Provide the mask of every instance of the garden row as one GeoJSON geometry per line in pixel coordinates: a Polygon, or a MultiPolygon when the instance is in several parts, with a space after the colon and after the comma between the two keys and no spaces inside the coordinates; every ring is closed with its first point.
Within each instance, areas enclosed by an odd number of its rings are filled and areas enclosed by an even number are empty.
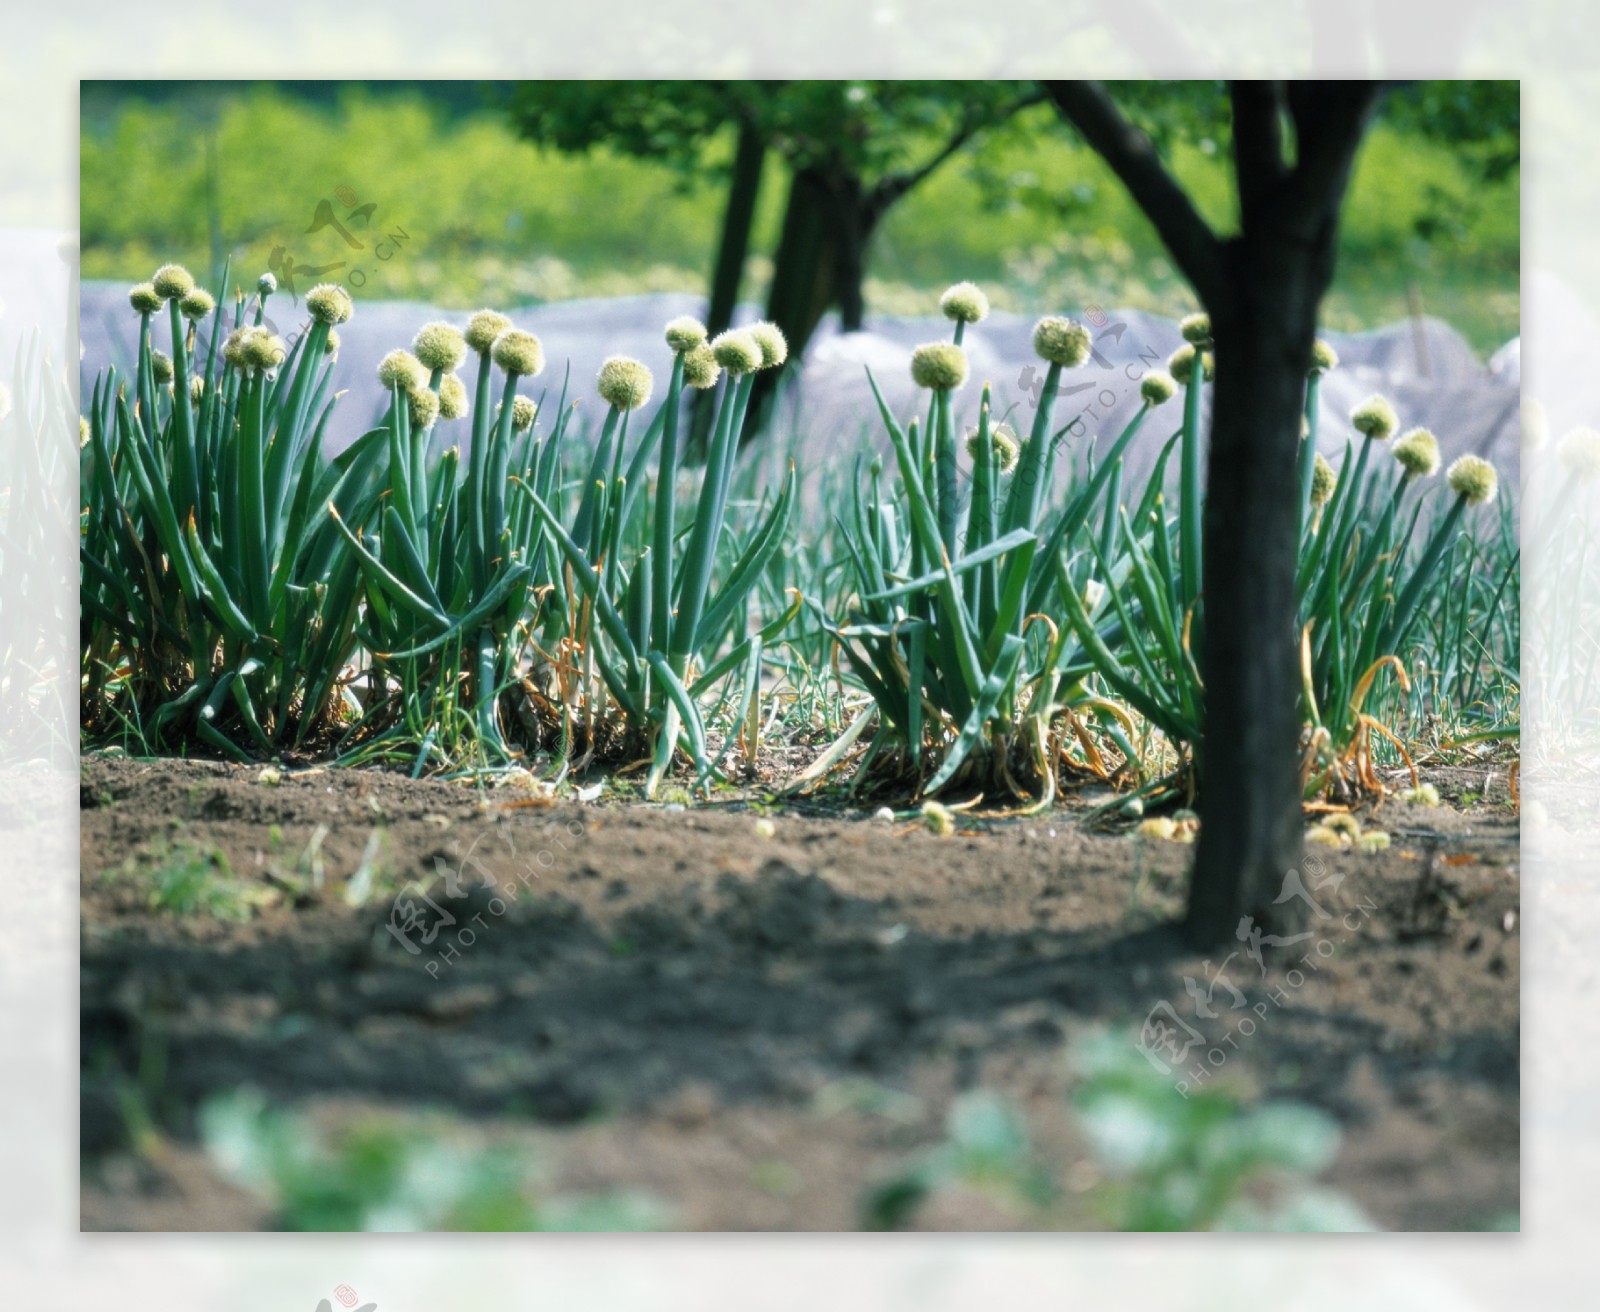
{"type": "MultiPolygon", "coordinates": [[[[1109,443],[1071,441],[1056,405],[1065,377],[1089,358],[1089,333],[1069,318],[1040,320],[1033,346],[1048,368],[1029,432],[1017,433],[983,387],[975,407],[960,405],[969,370],[962,340],[988,313],[981,290],[958,283],[941,300],[952,338],[917,348],[909,364],[927,409],[904,423],[877,397],[892,462],[867,441],[854,468],[824,470],[815,514],[803,509],[794,463],[749,458],[745,437],[758,374],[784,367],[786,343],[771,324],[708,335],[687,317],[665,326],[671,362],[663,389],[644,362],[613,356],[598,373],[603,422],[582,430],[575,398],[524,395],[546,363],[540,340],[488,309],[458,326],[431,322],[379,366],[392,400],[381,422],[333,457],[323,451],[349,294],[329,284],[305,295],[308,322],[289,347],[263,324],[272,277],[227,310],[171,264],[130,293],[140,332],[135,376],[98,378],[82,425],[81,648],[84,733],[158,753],[202,748],[242,759],[300,755],[399,764],[418,772],[506,765],[641,764],[647,796],[681,763],[707,788],[751,762],[771,735],[826,744],[805,776],[932,794],[947,789],[1048,802],[1066,777],[1091,775],[1190,796],[1204,770],[1205,693],[1194,656],[1205,615],[1201,557],[1203,392],[1215,365],[1208,321],[1192,315],[1167,370],[1142,379],[1142,408],[1109,443]],[[1125,483],[1122,458],[1134,441],[1160,447],[1143,485],[1125,483]],[[711,412],[708,440],[690,444],[690,393],[711,412]]],[[[1518,691],[1518,557],[1512,511],[1468,513],[1497,495],[1493,467],[1466,455],[1438,481],[1438,443],[1377,396],[1360,406],[1338,471],[1317,454],[1318,381],[1338,361],[1321,342],[1308,364],[1301,456],[1299,585],[1307,794],[1375,789],[1374,758],[1405,759],[1408,745],[1513,732],[1518,691]]]]}

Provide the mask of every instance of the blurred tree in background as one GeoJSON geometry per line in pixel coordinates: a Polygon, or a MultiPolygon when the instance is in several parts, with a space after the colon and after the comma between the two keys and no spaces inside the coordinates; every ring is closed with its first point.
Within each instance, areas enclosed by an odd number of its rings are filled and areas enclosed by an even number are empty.
{"type": "MultiPolygon", "coordinates": [[[[704,294],[724,228],[739,134],[732,119],[701,140],[699,171],[603,143],[580,155],[539,148],[519,136],[505,109],[521,86],[472,83],[86,82],[82,89],[80,218],[85,279],[139,280],[167,258],[208,269],[221,252],[249,283],[275,245],[304,233],[316,201],[343,184],[379,206],[375,222],[401,222],[416,240],[359,294],[423,300],[449,310],[670,291],[704,294]]],[[[997,308],[1040,314],[1096,303],[1178,316],[1196,303],[1150,224],[1099,157],[1065,128],[1053,106],[1038,104],[985,129],[886,211],[874,233],[861,294],[869,315],[930,313],[941,288],[962,276],[982,282],[997,308]]],[[[1419,309],[1449,321],[1485,356],[1518,332],[1520,249],[1515,83],[1402,83],[1388,97],[1357,163],[1341,228],[1340,270],[1324,306],[1324,326],[1349,332],[1396,322],[1419,309]]],[[[1216,114],[1217,83],[1119,83],[1115,95],[1131,119],[1154,136],[1170,170],[1219,232],[1236,222],[1226,114],[1216,114]]],[[[767,148],[744,265],[742,300],[766,301],[793,175],[785,154],[767,148]]],[[[914,169],[937,151],[952,120],[938,116],[925,131],[909,120],[890,169],[914,169]]],[[[1018,84],[996,84],[996,94],[1015,94],[1018,84]]]]}
{"type": "MultiPolygon", "coordinates": [[[[931,81],[593,81],[521,83],[510,96],[511,119],[531,142],[578,155],[602,145],[700,177],[712,166],[713,143],[731,126],[738,140],[726,170],[728,190],[711,282],[708,325],[714,333],[728,326],[740,291],[765,158],[769,151],[781,157],[790,176],[765,315],[783,329],[797,358],[827,311],[837,309],[842,331],[859,331],[865,320],[864,284],[872,239],[889,210],[951,158],[977,142],[983,134],[1043,98],[1030,83],[931,81]]],[[[752,410],[751,425],[758,423],[759,405],[752,410]]]]}
{"type": "Polygon", "coordinates": [[[632,82],[540,82],[519,84],[509,99],[512,119],[528,140],[569,153],[583,153],[601,145],[698,175],[712,167],[711,144],[731,126],[739,139],[727,171],[729,187],[711,299],[712,327],[725,327],[736,297],[765,155],[770,150],[782,158],[791,177],[769,298],[769,315],[802,345],[827,309],[838,308],[844,331],[858,331],[864,320],[863,283],[870,240],[889,209],[951,157],[1042,96],[1030,83],[917,81],[869,82],[636,81],[632,82]]]}

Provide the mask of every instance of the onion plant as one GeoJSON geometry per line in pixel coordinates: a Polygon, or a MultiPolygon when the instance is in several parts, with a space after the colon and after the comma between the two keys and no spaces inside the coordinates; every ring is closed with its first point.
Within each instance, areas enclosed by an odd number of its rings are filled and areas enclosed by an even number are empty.
{"type": "MultiPolygon", "coordinates": [[[[1089,331],[1064,316],[1039,320],[1032,345],[1048,368],[1025,434],[982,387],[972,414],[957,413],[969,373],[965,338],[989,311],[981,289],[963,282],[942,297],[952,336],[915,348],[909,366],[926,408],[903,424],[870,379],[889,452],[817,472],[817,500],[834,512],[797,536],[799,435],[741,463],[740,442],[757,372],[785,364],[783,335],[766,323],[716,337],[687,317],[665,327],[672,363],[662,399],[644,362],[614,355],[594,382],[606,409],[594,435],[578,432],[566,382],[550,407],[519,390],[545,368],[542,343],[493,310],[425,327],[378,366],[389,400],[381,420],[335,457],[325,454],[340,326],[354,310],[341,287],[315,287],[291,347],[265,323],[271,275],[225,311],[172,264],[129,293],[140,333],[132,371],[97,378],[82,424],[80,544],[81,677],[85,731],[169,751],[199,746],[238,758],[324,751],[429,770],[466,763],[495,768],[548,752],[562,769],[598,757],[644,766],[647,796],[685,759],[702,787],[720,778],[735,743],[752,762],[763,735],[763,702],[833,741],[801,779],[811,783],[850,759],[856,778],[928,794],[954,788],[1049,803],[1068,770],[1192,792],[1204,770],[1205,692],[1194,655],[1203,625],[1203,394],[1214,365],[1209,321],[1190,315],[1166,371],[1143,376],[1138,411],[1107,443],[1055,415],[1064,376],[1090,357],[1089,331]],[[684,389],[707,391],[713,420],[703,468],[685,462],[684,389]],[[1123,463],[1136,440],[1154,444],[1144,486],[1127,486],[1123,463]],[[1180,421],[1151,435],[1150,415],[1182,390],[1180,421]]],[[[1495,470],[1463,456],[1435,491],[1439,443],[1376,396],[1359,407],[1338,469],[1316,452],[1321,378],[1338,360],[1319,342],[1309,366],[1300,454],[1298,571],[1307,793],[1375,790],[1375,760],[1409,760],[1406,742],[1504,736],[1519,694],[1518,549],[1511,507],[1480,535],[1468,514],[1496,496],[1495,470]]],[[[1562,445],[1571,469],[1600,470],[1600,438],[1580,433],[1562,445]]],[[[1541,550],[1587,551],[1587,536],[1541,550]]]]}
{"type": "MultiPolygon", "coordinates": [[[[1348,444],[1338,472],[1316,451],[1320,377],[1338,364],[1332,349],[1318,341],[1309,367],[1300,461],[1300,541],[1297,581],[1300,606],[1305,752],[1303,782],[1308,793],[1382,790],[1373,770],[1374,736],[1387,741],[1402,759],[1409,759],[1395,731],[1372,713],[1369,698],[1383,698],[1391,682],[1402,695],[1410,692],[1407,667],[1421,624],[1449,598],[1440,587],[1467,508],[1494,497],[1495,471],[1478,457],[1461,457],[1448,477],[1453,501],[1429,522],[1419,485],[1439,467],[1437,440],[1425,430],[1413,429],[1393,444],[1393,465],[1373,458],[1399,427],[1392,406],[1381,396],[1366,401],[1350,416],[1359,438],[1348,444]]],[[[1063,566],[1059,598],[1070,625],[1083,641],[1108,687],[1155,726],[1180,753],[1180,773],[1191,792],[1203,765],[1204,689],[1192,653],[1204,613],[1198,554],[1204,504],[1199,485],[1199,390],[1208,371],[1209,326],[1200,315],[1183,322],[1187,343],[1169,363],[1186,390],[1177,516],[1169,521],[1159,495],[1129,519],[1119,509],[1120,531],[1095,552],[1119,626],[1110,642],[1099,635],[1063,566]],[[1114,545],[1120,544],[1126,561],[1116,562],[1114,545]]],[[[1515,568],[1515,557],[1498,565],[1486,615],[1492,622],[1515,568]]]]}
{"type": "Polygon", "coordinates": [[[542,526],[507,500],[511,477],[547,488],[555,476],[567,414],[564,407],[542,444],[533,436],[537,406],[516,391],[520,380],[537,376],[545,366],[542,345],[534,335],[514,328],[506,317],[487,309],[472,316],[464,332],[446,323],[430,323],[417,332],[412,351],[394,350],[379,365],[379,378],[392,395],[380,433],[388,454],[389,492],[365,524],[334,515],[363,571],[366,603],[361,638],[372,657],[373,702],[359,751],[362,756],[416,753],[416,768],[476,754],[485,764],[504,764],[514,756],[502,723],[502,695],[519,677],[529,614],[548,573],[542,526]],[[432,452],[438,422],[464,419],[471,410],[470,452],[464,469],[458,445],[432,452]],[[470,353],[476,357],[475,405],[457,371],[470,353]],[[495,406],[496,369],[502,377],[495,406]]]}
{"type": "Polygon", "coordinates": [[[245,324],[242,296],[224,343],[221,310],[182,267],[168,264],[129,294],[141,322],[134,378],[123,379],[112,369],[93,389],[82,456],[81,613],[85,718],[94,729],[128,724],[152,747],[198,739],[234,757],[313,746],[343,719],[340,674],[354,652],[360,577],[330,508],[361,518],[379,494],[381,455],[371,434],[331,461],[320,450],[334,399],[329,393],[337,325],[351,317],[351,301],[342,288],[324,284],[305,296],[310,319],[291,349],[261,323],[271,277],[259,284],[253,323],[245,324]],[[162,319],[169,353],[154,345],[162,319]]]}
{"type": "Polygon", "coordinates": [[[1068,625],[1106,686],[1159,732],[1177,758],[1177,776],[1189,776],[1203,741],[1204,695],[1195,653],[1200,633],[1203,437],[1201,424],[1203,388],[1213,373],[1209,319],[1193,314],[1180,324],[1186,342],[1168,359],[1168,374],[1147,375],[1142,384],[1146,397],[1182,386],[1184,396],[1181,427],[1163,447],[1143,495],[1131,512],[1112,494],[1100,510],[1104,531],[1087,545],[1101,587],[1099,610],[1087,604],[1082,583],[1063,561],[1057,561],[1057,597],[1068,625]],[[1165,490],[1168,462],[1176,449],[1179,459],[1177,514],[1169,518],[1165,490]]]}
{"type": "MultiPolygon", "coordinates": [[[[1168,396],[1158,385],[1146,390],[1142,407],[1102,460],[1072,491],[1059,513],[1048,505],[1063,430],[1052,429],[1062,372],[1085,363],[1091,346],[1087,329],[1068,318],[1045,318],[1036,326],[1033,346],[1048,366],[1030,433],[1024,441],[993,415],[987,386],[965,443],[971,469],[970,493],[963,491],[952,394],[966,382],[965,330],[985,316],[988,304],[970,283],[947,291],[941,306],[955,325],[952,342],[922,345],[912,354],[912,379],[930,394],[925,422],[901,426],[872,382],[898,466],[899,494],[886,486],[876,459],[858,483],[840,530],[855,575],[856,597],[841,621],[829,624],[849,665],[873,698],[881,719],[859,766],[912,774],[928,794],[950,785],[996,789],[1047,803],[1054,793],[1063,730],[1098,764],[1099,753],[1083,721],[1103,722],[1118,739],[1127,716],[1083,681],[1091,666],[1072,634],[1040,611],[1057,585],[1057,559],[1098,523],[1092,519],[1108,486],[1120,482],[1122,456],[1152,408],[1168,396]]],[[[837,746],[843,750],[867,725],[862,715],[837,746]]]]}
{"type": "Polygon", "coordinates": [[[770,324],[729,331],[708,343],[702,325],[684,317],[665,329],[674,360],[665,401],[630,460],[625,463],[629,416],[649,399],[654,379],[642,362],[616,357],[603,364],[596,386],[609,408],[575,520],[570,529],[540,489],[518,482],[515,489],[535,509],[566,565],[565,593],[593,620],[582,630],[583,646],[623,718],[626,738],[650,755],[645,794],[653,797],[680,747],[689,758],[702,785],[716,772],[700,698],[731,674],[740,676],[744,711],[757,694],[762,652],[797,612],[798,602],[752,628],[748,615],[750,596],[788,531],[797,489],[792,465],[780,494],[720,581],[714,577],[718,551],[727,528],[729,487],[756,371],[782,366],[787,352],[781,333],[770,324]],[[677,527],[678,470],[682,453],[680,409],[684,387],[717,390],[717,408],[693,518],[681,534],[677,527]],[[648,545],[629,559],[624,547],[652,448],[659,445],[660,455],[648,545]]]}

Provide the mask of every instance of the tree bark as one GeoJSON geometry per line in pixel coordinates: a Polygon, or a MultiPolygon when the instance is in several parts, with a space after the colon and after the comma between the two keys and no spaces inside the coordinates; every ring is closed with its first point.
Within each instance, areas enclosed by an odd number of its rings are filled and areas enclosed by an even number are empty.
{"type": "Polygon", "coordinates": [[[774,259],[773,277],[767,305],[767,318],[783,329],[793,354],[800,355],[832,299],[832,260],[836,235],[830,221],[828,183],[816,170],[804,169],[793,174],[781,235],[774,259]]]}
{"type": "Polygon", "coordinates": [[[1199,803],[1201,823],[1186,923],[1188,936],[1205,947],[1230,941],[1246,916],[1269,935],[1296,933],[1307,904],[1297,898],[1278,904],[1286,873],[1298,866],[1302,843],[1298,785],[1299,685],[1297,661],[1295,587],[1298,435],[1320,296],[1296,251],[1268,234],[1228,244],[1231,292],[1210,308],[1217,356],[1203,530],[1204,619],[1200,656],[1206,692],[1199,803]]]}
{"type": "Polygon", "coordinates": [[[834,218],[839,236],[834,248],[833,278],[835,303],[839,306],[841,331],[848,333],[862,331],[865,316],[864,283],[867,250],[881,214],[864,194],[860,178],[851,177],[840,181],[835,187],[833,196],[834,218]]]}
{"type": "Polygon", "coordinates": [[[707,328],[713,336],[729,327],[736,306],[751,235],[766,149],[765,139],[753,124],[745,123],[740,127],[731,173],[728,199],[724,214],[708,309],[707,328]]]}
{"type": "MultiPolygon", "coordinates": [[[[740,125],[711,286],[706,327],[712,337],[729,327],[737,302],[750,241],[766,150],[765,138],[751,122],[740,125]]],[[[710,391],[694,391],[691,403],[689,450],[704,453],[714,415],[710,391]]]]}
{"type": "MultiPolygon", "coordinates": [[[[776,255],[766,317],[781,329],[788,343],[790,359],[799,362],[821,319],[838,298],[837,266],[842,237],[834,181],[817,169],[803,169],[794,173],[776,255]]],[[[756,375],[741,440],[748,440],[766,424],[774,397],[777,378],[771,370],[756,375]]]]}
{"type": "Polygon", "coordinates": [[[1295,882],[1303,851],[1297,764],[1301,723],[1295,604],[1297,463],[1306,379],[1321,300],[1333,278],[1340,214],[1354,158],[1382,85],[1374,83],[1231,84],[1241,234],[1225,244],[1226,281],[1207,300],[1216,342],[1217,365],[1203,545],[1207,590],[1201,666],[1206,680],[1205,755],[1199,838],[1184,929],[1201,948],[1229,943],[1255,929],[1285,937],[1303,926],[1311,905],[1295,882]],[[1297,159],[1292,169],[1283,156],[1284,114],[1293,120],[1297,159]]]}

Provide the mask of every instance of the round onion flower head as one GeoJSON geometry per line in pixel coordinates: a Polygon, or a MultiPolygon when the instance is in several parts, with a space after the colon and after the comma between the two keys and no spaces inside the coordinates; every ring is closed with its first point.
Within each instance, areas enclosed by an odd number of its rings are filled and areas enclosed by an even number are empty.
{"type": "Polygon", "coordinates": [[[1089,357],[1091,342],[1090,334],[1085,326],[1067,317],[1054,316],[1041,319],[1035,326],[1032,342],[1036,355],[1048,362],[1070,368],[1079,366],[1089,357]]]}
{"type": "Polygon", "coordinates": [[[205,387],[205,379],[197,374],[190,377],[190,395],[192,403],[199,404],[204,395],[205,387]]]}
{"type": "Polygon", "coordinates": [[[333,326],[348,322],[353,316],[353,302],[348,292],[339,284],[329,283],[316,286],[307,293],[305,299],[307,311],[318,321],[333,326]]]}
{"type": "Polygon", "coordinates": [[[641,362],[624,356],[613,356],[604,361],[599,371],[596,383],[599,394],[608,404],[619,410],[637,409],[649,400],[653,386],[653,378],[650,370],[641,362]]]}
{"type": "Polygon", "coordinates": [[[1521,448],[1524,453],[1530,453],[1538,450],[1545,446],[1549,439],[1549,428],[1546,413],[1543,406],[1536,400],[1525,400],[1521,406],[1521,448]]]}
{"type": "Polygon", "coordinates": [[[155,313],[163,305],[163,300],[151,282],[134,285],[129,292],[129,300],[133,309],[142,315],[155,313]]]}
{"type": "Polygon", "coordinates": [[[1140,389],[1142,400],[1152,407],[1159,406],[1172,398],[1176,391],[1176,382],[1170,374],[1157,371],[1146,374],[1141,380],[1140,389]]]}
{"type": "Polygon", "coordinates": [[[746,331],[756,342],[762,352],[762,363],[760,367],[764,369],[778,367],[784,364],[788,356],[788,346],[784,334],[777,325],[769,321],[761,321],[751,325],[746,331]]]}
{"type": "Polygon", "coordinates": [[[215,310],[215,299],[204,289],[196,288],[180,299],[179,306],[182,315],[192,321],[203,320],[215,310]]]}
{"type": "Polygon", "coordinates": [[[707,329],[700,321],[688,315],[675,317],[666,324],[664,330],[665,339],[670,349],[677,354],[687,354],[704,344],[707,338],[707,329]]]}
{"type": "MultiPolygon", "coordinates": [[[[537,405],[530,399],[521,395],[514,395],[512,405],[512,429],[517,432],[525,432],[533,426],[537,413],[537,405]]],[[[497,417],[501,408],[497,408],[497,417]]]]}
{"type": "Polygon", "coordinates": [[[1380,441],[1388,439],[1398,427],[1398,418],[1390,402],[1380,395],[1373,395],[1359,405],[1351,412],[1350,421],[1354,428],[1369,438],[1380,441]]]}
{"type": "MultiPolygon", "coordinates": [[[[1186,387],[1190,385],[1193,378],[1195,361],[1197,354],[1196,348],[1191,344],[1186,343],[1175,350],[1168,360],[1168,372],[1175,382],[1186,387]]],[[[1202,369],[1205,376],[1209,378],[1210,372],[1205,365],[1205,358],[1202,356],[1202,369]]]]}
{"type": "Polygon", "coordinates": [[[714,352],[709,344],[702,344],[683,354],[683,376],[685,385],[702,390],[714,387],[722,371],[714,352]]]}
{"type": "Polygon", "coordinates": [[[1577,427],[1568,432],[1560,441],[1558,453],[1564,465],[1578,478],[1585,481],[1591,480],[1600,475],[1600,433],[1589,427],[1577,427]]]}
{"type": "Polygon", "coordinates": [[[1329,344],[1321,339],[1316,339],[1313,345],[1309,375],[1315,377],[1332,371],[1339,363],[1337,354],[1329,344]]]}
{"type": "Polygon", "coordinates": [[[277,281],[275,275],[270,272],[264,272],[258,277],[257,288],[258,294],[264,299],[277,291],[277,281]]]}
{"type": "Polygon", "coordinates": [[[445,419],[456,419],[464,416],[470,411],[467,390],[461,378],[456,373],[448,373],[441,376],[438,394],[440,405],[439,415],[445,419]]]}
{"type": "Polygon", "coordinates": [[[155,382],[159,385],[164,385],[172,382],[174,371],[173,362],[169,356],[158,350],[152,349],[151,354],[151,367],[155,382]]]}
{"type": "Polygon", "coordinates": [[[941,295],[940,308],[945,317],[954,322],[968,324],[981,322],[988,314],[990,309],[988,298],[974,282],[962,281],[951,286],[941,295]]]}
{"type": "Polygon", "coordinates": [[[733,376],[749,373],[762,367],[764,356],[761,346],[747,330],[731,329],[720,334],[710,342],[715,362],[733,376]]]}
{"type": "Polygon", "coordinates": [[[404,349],[395,349],[384,356],[377,369],[377,377],[387,390],[392,390],[396,387],[409,391],[425,386],[428,380],[428,373],[417,358],[404,349]]]}
{"type": "MultiPolygon", "coordinates": [[[[990,427],[989,438],[996,468],[1002,474],[1009,473],[1016,466],[1020,452],[1020,444],[1016,434],[1009,424],[1001,423],[990,427]]],[[[968,454],[976,461],[979,450],[979,428],[973,427],[968,430],[965,437],[968,454]]]]}
{"type": "Polygon", "coordinates": [[[240,360],[248,368],[267,372],[277,369],[287,357],[287,348],[283,339],[260,327],[250,331],[240,345],[240,360]]]}
{"type": "Polygon", "coordinates": [[[1404,434],[1396,441],[1392,453],[1407,475],[1416,478],[1428,477],[1437,472],[1440,462],[1438,443],[1434,435],[1424,427],[1415,427],[1404,434]]]}
{"type": "Polygon", "coordinates": [[[336,356],[341,344],[341,340],[337,331],[330,327],[327,336],[324,349],[327,355],[336,356]]]}
{"type": "Polygon", "coordinates": [[[431,427],[439,417],[442,409],[440,396],[424,385],[409,390],[406,395],[410,423],[413,429],[426,429],[431,427]]]}
{"type": "Polygon", "coordinates": [[[483,309],[470,316],[464,335],[469,347],[480,354],[489,353],[496,338],[513,327],[511,319],[507,316],[491,309],[483,309]]]}
{"type": "Polygon", "coordinates": [[[535,376],[543,370],[545,361],[542,345],[534,334],[516,329],[507,329],[495,338],[491,347],[493,361],[509,374],[530,377],[535,376]]]}
{"type": "Polygon", "coordinates": [[[159,296],[164,300],[180,299],[190,293],[194,287],[194,279],[187,269],[178,264],[168,264],[160,267],[152,277],[151,284],[159,296]]]}
{"type": "Polygon", "coordinates": [[[416,357],[427,369],[448,373],[456,369],[465,358],[467,350],[465,338],[461,331],[450,324],[439,321],[424,325],[417,333],[413,341],[412,350],[416,357]]]}
{"type": "Polygon", "coordinates": [[[935,390],[949,391],[962,386],[967,380],[969,369],[966,353],[962,348],[949,343],[927,343],[916,347],[911,357],[911,376],[918,386],[935,390]]]}
{"type": "Polygon", "coordinates": [[[1184,317],[1179,324],[1180,332],[1186,342],[1200,349],[1208,348],[1213,344],[1212,327],[1209,315],[1204,313],[1195,313],[1184,317]]]}
{"type": "Polygon", "coordinates": [[[1311,504],[1319,506],[1325,505],[1331,498],[1337,485],[1337,477],[1332,467],[1319,452],[1315,457],[1310,492],[1311,504]]]}
{"type": "Polygon", "coordinates": [[[224,341],[221,349],[225,363],[236,368],[244,368],[244,362],[242,356],[242,346],[246,337],[252,330],[245,327],[233,329],[224,341]]]}
{"type": "Polygon", "coordinates": [[[1497,475],[1495,469],[1488,461],[1473,455],[1464,455],[1455,460],[1446,472],[1449,488],[1470,506],[1475,506],[1493,499],[1497,490],[1497,475]]]}

